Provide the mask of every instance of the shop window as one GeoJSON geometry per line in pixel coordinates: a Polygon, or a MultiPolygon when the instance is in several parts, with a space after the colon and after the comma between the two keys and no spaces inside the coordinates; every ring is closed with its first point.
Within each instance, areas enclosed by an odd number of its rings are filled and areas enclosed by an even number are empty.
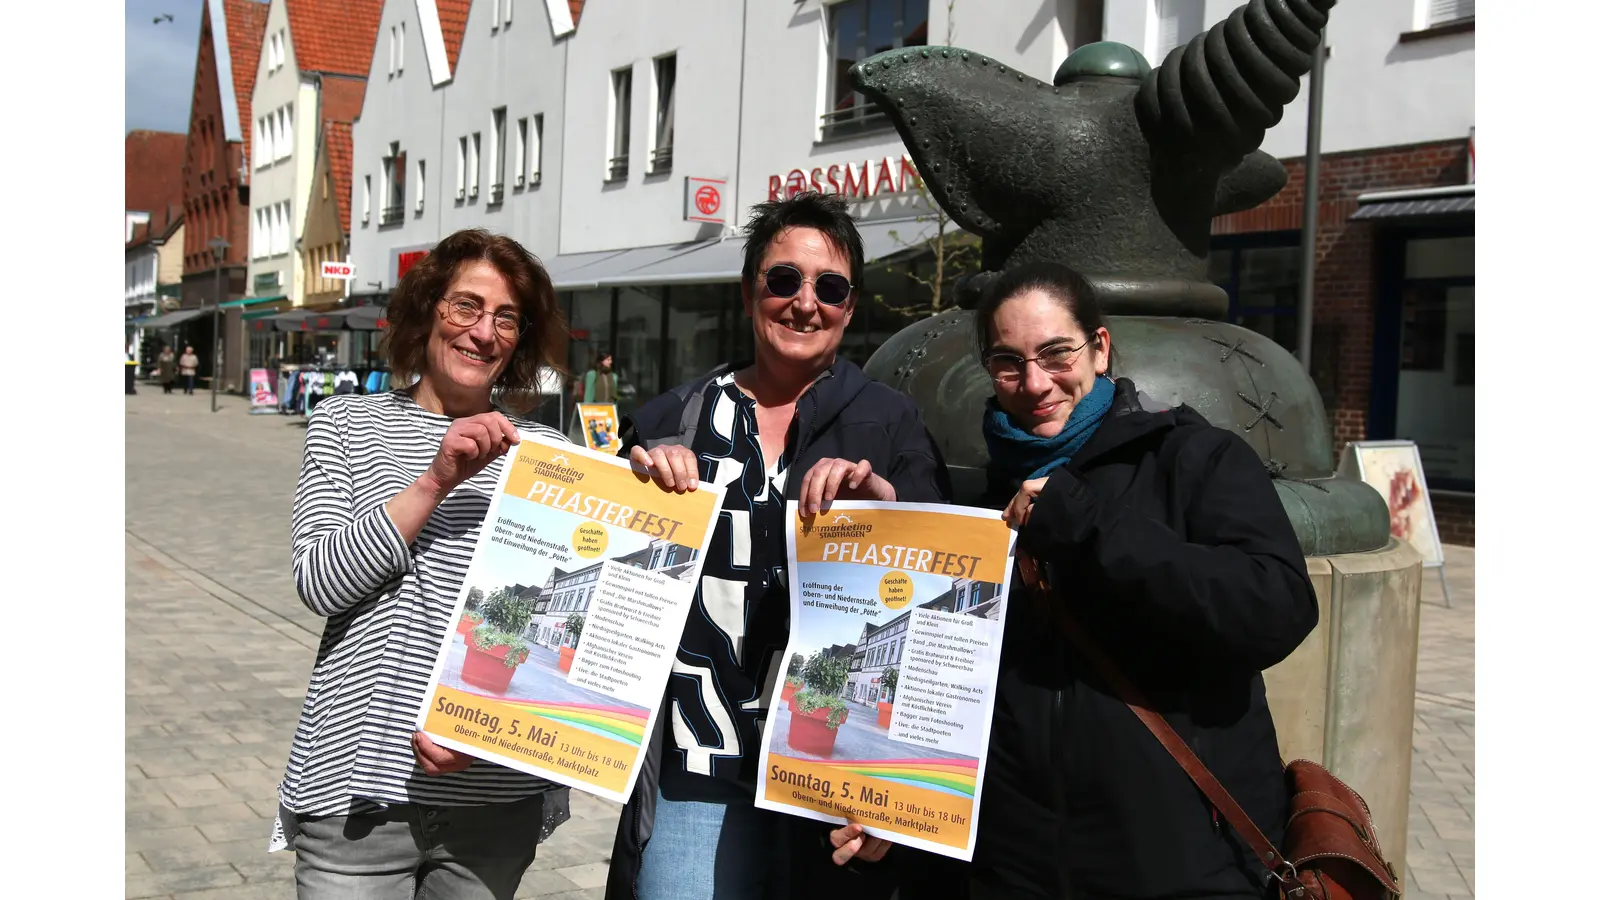
{"type": "Polygon", "coordinates": [[[612,122],[606,181],[626,181],[628,172],[630,138],[632,67],[612,71],[611,76],[611,100],[612,122]]]}
{"type": "Polygon", "coordinates": [[[637,404],[661,393],[660,375],[665,322],[664,315],[663,289],[659,287],[625,287],[618,290],[616,305],[614,364],[617,375],[617,403],[621,414],[629,414],[637,404]]]}
{"type": "Polygon", "coordinates": [[[654,71],[656,84],[654,143],[650,158],[650,174],[663,174],[671,170],[673,155],[675,86],[676,76],[676,54],[662,57],[655,61],[654,71]]]}
{"type": "Polygon", "coordinates": [[[1412,238],[1406,241],[1404,274],[1399,295],[1399,355],[1394,404],[1394,437],[1416,441],[1431,489],[1472,491],[1475,481],[1475,399],[1473,367],[1475,321],[1474,238],[1470,236],[1412,238]]]}
{"type": "Polygon", "coordinates": [[[1297,235],[1291,233],[1251,239],[1251,244],[1218,247],[1211,252],[1208,264],[1208,276],[1212,282],[1224,288],[1229,297],[1228,321],[1262,334],[1293,354],[1298,346],[1298,296],[1300,288],[1300,254],[1297,235]]]}
{"type": "Polygon", "coordinates": [[[831,64],[827,71],[829,107],[821,119],[822,138],[827,139],[892,129],[892,122],[862,94],[855,92],[848,71],[856,62],[881,52],[904,47],[928,45],[928,0],[845,0],[827,7],[831,64]]]}

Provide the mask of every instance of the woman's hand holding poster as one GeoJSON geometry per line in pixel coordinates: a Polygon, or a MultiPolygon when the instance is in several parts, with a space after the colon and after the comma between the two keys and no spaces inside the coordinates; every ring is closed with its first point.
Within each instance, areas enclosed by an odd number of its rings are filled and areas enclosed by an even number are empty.
{"type": "Polygon", "coordinates": [[[516,444],[492,502],[451,619],[456,623],[439,648],[418,728],[445,746],[621,802],[630,794],[670,671],[724,491],[705,482],[695,491],[679,494],[664,490],[620,459],[571,445],[533,437],[516,444]]]}
{"type": "Polygon", "coordinates": [[[764,728],[757,806],[830,822],[860,822],[871,835],[956,858],[971,860],[1012,566],[1014,533],[993,511],[932,504],[838,502],[819,515],[802,520],[791,501],[788,543],[791,626],[779,697],[764,728]]]}

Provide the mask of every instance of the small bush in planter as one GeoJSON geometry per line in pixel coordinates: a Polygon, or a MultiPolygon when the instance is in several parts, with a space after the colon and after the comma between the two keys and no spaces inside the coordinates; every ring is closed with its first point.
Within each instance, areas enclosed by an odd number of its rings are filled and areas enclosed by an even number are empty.
{"type": "Polygon", "coordinates": [[[513,594],[509,589],[501,588],[489,594],[478,607],[484,621],[472,630],[461,674],[462,680],[496,692],[505,692],[516,667],[527,659],[529,649],[522,635],[533,616],[533,602],[513,594]]]}
{"type": "Polygon", "coordinates": [[[567,638],[571,641],[571,647],[576,647],[585,623],[585,618],[577,612],[573,612],[565,622],[567,638]]]}
{"type": "Polygon", "coordinates": [[[825,706],[828,710],[827,726],[831,731],[839,728],[847,714],[846,703],[840,697],[823,695],[808,689],[798,692],[794,695],[791,702],[795,712],[801,715],[808,715],[825,706]]]}

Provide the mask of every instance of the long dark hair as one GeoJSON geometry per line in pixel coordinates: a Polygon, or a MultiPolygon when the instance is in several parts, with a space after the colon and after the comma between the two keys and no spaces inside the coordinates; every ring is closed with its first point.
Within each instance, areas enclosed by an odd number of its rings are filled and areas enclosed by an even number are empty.
{"type": "MultiPolygon", "coordinates": [[[[1024,293],[1035,290],[1043,292],[1061,306],[1084,331],[1092,344],[1098,344],[1097,332],[1104,324],[1099,302],[1094,290],[1087,280],[1075,270],[1063,264],[1049,261],[1033,261],[1005,270],[989,284],[975,313],[974,323],[980,357],[987,354],[993,341],[993,318],[1004,304],[1024,293]]],[[[1107,359],[1109,377],[1111,362],[1107,359]]]]}

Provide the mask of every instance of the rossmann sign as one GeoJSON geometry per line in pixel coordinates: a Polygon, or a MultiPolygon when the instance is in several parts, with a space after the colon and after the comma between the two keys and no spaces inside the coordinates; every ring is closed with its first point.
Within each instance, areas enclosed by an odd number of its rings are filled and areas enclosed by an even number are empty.
{"type": "Polygon", "coordinates": [[[783,199],[805,191],[839,194],[851,201],[864,201],[881,196],[907,193],[921,187],[921,180],[910,157],[903,155],[896,161],[886,156],[876,160],[869,158],[858,164],[846,162],[805,170],[797,168],[786,173],[769,175],[769,200],[783,199]]]}

